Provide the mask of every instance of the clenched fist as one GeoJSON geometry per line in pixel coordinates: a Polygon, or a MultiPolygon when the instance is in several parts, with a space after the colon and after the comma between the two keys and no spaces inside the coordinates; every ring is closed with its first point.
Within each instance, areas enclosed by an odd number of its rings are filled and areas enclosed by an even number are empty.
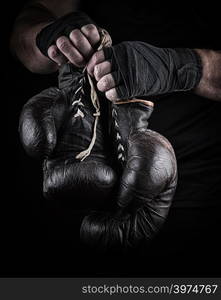
{"type": "Polygon", "coordinates": [[[36,39],[36,43],[41,52],[59,65],[67,62],[68,61],[78,67],[84,67],[93,54],[100,40],[100,36],[98,27],[95,24],[85,13],[79,12],[73,12],[58,19],[41,30],[36,39]]]}
{"type": "Polygon", "coordinates": [[[143,97],[156,96],[180,91],[189,91],[195,88],[198,84],[202,76],[202,66],[200,57],[196,51],[188,48],[159,48],[143,42],[135,41],[126,41],[108,48],[106,47],[102,50],[95,52],[87,65],[87,69],[90,75],[95,77],[97,81],[97,88],[104,93],[109,100],[113,101],[143,97]]]}

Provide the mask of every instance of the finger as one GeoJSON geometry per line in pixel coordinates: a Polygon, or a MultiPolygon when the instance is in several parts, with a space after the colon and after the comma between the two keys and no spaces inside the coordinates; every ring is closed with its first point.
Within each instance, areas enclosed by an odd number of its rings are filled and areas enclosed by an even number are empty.
{"type": "Polygon", "coordinates": [[[90,43],[92,47],[96,45],[100,40],[100,36],[96,26],[92,24],[88,24],[84,26],[81,29],[82,32],[86,37],[90,43]]]}
{"type": "Polygon", "coordinates": [[[118,102],[116,101],[120,100],[118,96],[117,89],[115,88],[113,88],[105,92],[105,95],[107,99],[113,102],[118,102]]]}
{"type": "Polygon", "coordinates": [[[86,62],[83,57],[80,53],[73,45],[67,37],[63,36],[62,36],[57,39],[56,44],[58,48],[65,57],[72,63],[78,67],[83,67],[86,63],[86,62]]]}
{"type": "Polygon", "coordinates": [[[59,65],[61,65],[67,62],[67,58],[65,58],[65,57],[59,50],[56,45],[53,45],[48,48],[48,54],[49,58],[55,62],[59,65]]]}
{"type": "Polygon", "coordinates": [[[94,51],[91,45],[87,39],[84,35],[79,29],[74,29],[76,30],[72,30],[69,36],[70,39],[73,44],[76,48],[82,55],[86,60],[90,57],[91,57],[94,51]]]}
{"type": "Polygon", "coordinates": [[[117,102],[116,103],[120,100],[124,101],[126,98],[127,102],[129,97],[128,92],[124,84],[120,84],[118,85],[117,85],[113,88],[105,92],[105,94],[106,98],[113,102],[117,102]]]}
{"type": "Polygon", "coordinates": [[[105,58],[103,50],[98,50],[100,51],[95,52],[91,58],[87,66],[87,70],[90,75],[93,76],[94,70],[95,65],[96,65],[103,62],[104,60],[105,62],[105,58]]]}
{"type": "Polygon", "coordinates": [[[100,92],[105,92],[114,87],[116,86],[115,81],[111,73],[108,74],[104,76],[98,81],[97,86],[98,90],[102,91],[100,92]]]}
{"type": "Polygon", "coordinates": [[[105,75],[109,73],[111,73],[112,69],[112,67],[110,61],[105,61],[99,64],[95,65],[94,70],[94,76],[97,81],[98,81],[105,75]]]}

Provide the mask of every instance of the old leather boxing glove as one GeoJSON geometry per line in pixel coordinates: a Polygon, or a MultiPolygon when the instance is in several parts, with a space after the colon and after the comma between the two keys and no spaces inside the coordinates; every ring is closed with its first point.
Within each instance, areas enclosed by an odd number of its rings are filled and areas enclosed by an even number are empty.
{"type": "Polygon", "coordinates": [[[67,199],[72,201],[75,208],[82,205],[84,208],[97,207],[104,205],[106,206],[116,180],[116,175],[111,166],[108,154],[108,144],[105,139],[105,132],[108,132],[103,127],[101,117],[106,118],[104,113],[100,114],[101,107],[95,101],[92,103],[91,99],[89,82],[83,73],[70,64],[66,64],[61,68],[59,76],[59,88],[50,88],[31,98],[24,107],[21,114],[19,128],[21,140],[26,151],[30,155],[44,160],[43,165],[44,182],[43,183],[43,190],[45,197],[62,200],[67,199]]]}
{"type": "Polygon", "coordinates": [[[121,179],[119,179],[118,190],[115,201],[116,205],[110,213],[104,212],[95,212],[85,217],[81,227],[81,238],[88,244],[94,247],[102,247],[106,248],[119,247],[131,247],[135,246],[141,242],[147,242],[152,239],[164,223],[171,205],[177,182],[177,168],[175,155],[172,147],[168,140],[157,132],[147,129],[148,121],[153,109],[153,103],[145,100],[130,100],[130,103],[120,102],[117,104],[112,104],[112,131],[114,134],[114,142],[118,158],[121,168],[121,179]]]}

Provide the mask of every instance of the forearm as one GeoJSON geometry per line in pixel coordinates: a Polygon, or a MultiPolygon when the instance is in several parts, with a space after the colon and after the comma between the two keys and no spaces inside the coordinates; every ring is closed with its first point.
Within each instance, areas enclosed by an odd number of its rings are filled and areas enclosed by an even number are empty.
{"type": "Polygon", "coordinates": [[[57,71],[58,65],[48,58],[44,56],[36,46],[36,36],[41,30],[43,28],[55,20],[59,17],[65,14],[77,9],[78,0],[68,0],[64,1],[56,0],[32,0],[22,11],[16,20],[14,26],[11,37],[10,43],[10,47],[13,54],[23,63],[26,68],[35,73],[51,73],[57,71]]]}
{"type": "Polygon", "coordinates": [[[26,68],[35,73],[50,73],[56,71],[57,65],[47,58],[41,53],[37,47],[35,42],[37,33],[44,27],[54,20],[55,16],[43,7],[37,6],[35,5],[26,7],[18,17],[15,22],[13,31],[11,36],[10,45],[11,50],[15,57],[16,57],[23,63],[26,68]]]}
{"type": "Polygon", "coordinates": [[[201,59],[202,65],[202,76],[200,81],[196,88],[194,89],[194,93],[200,96],[208,98],[212,100],[216,100],[221,101],[221,53],[220,51],[216,51],[203,49],[195,49],[195,50],[199,55],[201,59]]]}

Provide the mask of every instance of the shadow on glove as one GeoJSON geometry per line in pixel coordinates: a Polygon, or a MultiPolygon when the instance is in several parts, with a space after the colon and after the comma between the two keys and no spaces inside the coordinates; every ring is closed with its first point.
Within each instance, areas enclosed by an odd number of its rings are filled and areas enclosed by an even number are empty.
{"type": "Polygon", "coordinates": [[[105,118],[105,107],[101,107],[96,103],[92,103],[91,99],[89,82],[83,73],[67,63],[60,71],[59,80],[59,88],[50,88],[33,97],[24,107],[21,114],[19,128],[21,141],[27,153],[32,156],[39,158],[43,160],[43,172],[44,178],[43,187],[44,197],[51,199],[56,199],[63,203],[65,206],[76,209],[105,208],[112,197],[116,180],[116,175],[111,165],[108,141],[106,134],[105,123],[101,118],[105,118]]]}
{"type": "Polygon", "coordinates": [[[112,104],[112,114],[111,123],[114,144],[116,149],[116,153],[121,171],[121,176],[118,183],[117,194],[115,201],[115,209],[110,212],[95,212],[84,218],[81,228],[81,236],[86,244],[98,249],[113,249],[132,248],[137,246],[141,243],[147,243],[153,238],[163,225],[169,211],[175,191],[177,182],[177,167],[175,155],[172,147],[168,140],[157,132],[147,129],[148,125],[148,120],[153,110],[153,103],[145,100],[130,100],[130,103],[118,104],[112,104]]]}
{"type": "Polygon", "coordinates": [[[24,107],[21,114],[19,128],[21,140],[26,151],[30,155],[43,160],[43,172],[44,176],[43,189],[46,198],[55,199],[64,204],[68,204],[74,210],[82,209],[90,214],[83,219],[81,227],[81,238],[86,244],[103,250],[117,248],[125,249],[137,246],[141,242],[148,242],[153,238],[163,225],[168,213],[176,187],[177,179],[177,170],[175,154],[169,141],[161,135],[148,129],[148,120],[153,110],[153,103],[145,100],[132,100],[128,103],[111,104],[111,114],[109,118],[106,109],[109,102],[104,100],[101,106],[91,88],[90,78],[86,79],[83,73],[67,63],[60,71],[59,88],[50,88],[33,97],[24,107]],[[107,120],[110,120],[110,130],[112,138],[108,135],[107,120]]]}

